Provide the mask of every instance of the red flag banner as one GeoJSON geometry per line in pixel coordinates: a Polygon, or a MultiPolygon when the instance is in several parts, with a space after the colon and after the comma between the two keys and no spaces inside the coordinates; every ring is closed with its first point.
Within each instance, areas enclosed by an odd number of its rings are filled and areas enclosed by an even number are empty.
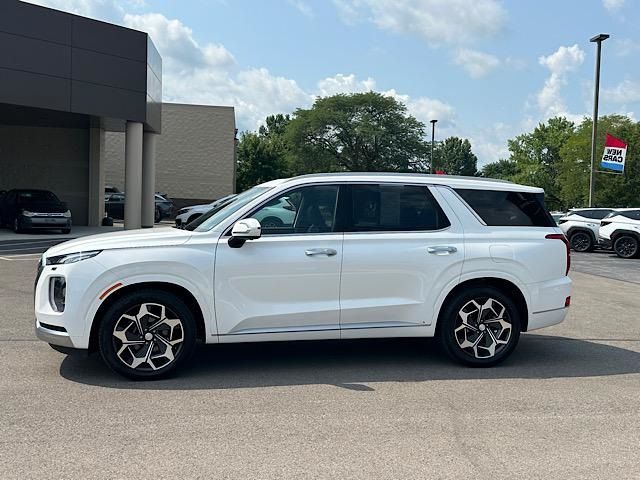
{"type": "Polygon", "coordinates": [[[601,167],[621,172],[623,172],[624,168],[627,149],[627,144],[621,140],[607,133],[606,138],[604,152],[601,162],[601,167]]]}

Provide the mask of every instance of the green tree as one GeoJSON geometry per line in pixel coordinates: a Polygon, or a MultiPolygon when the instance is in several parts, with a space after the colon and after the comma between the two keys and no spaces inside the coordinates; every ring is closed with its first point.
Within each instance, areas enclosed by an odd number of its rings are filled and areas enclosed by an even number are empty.
{"type": "Polygon", "coordinates": [[[454,175],[475,176],[477,173],[477,156],[473,154],[469,140],[453,136],[446,139],[439,145],[434,153],[435,161],[435,170],[440,170],[449,175],[454,175]]]}
{"type": "Polygon", "coordinates": [[[482,167],[481,174],[483,177],[490,178],[508,180],[515,176],[517,172],[517,166],[516,162],[506,159],[502,159],[487,164],[482,167]]]}
{"type": "Polygon", "coordinates": [[[306,173],[322,171],[425,171],[427,167],[428,144],[424,139],[424,125],[408,113],[405,105],[393,98],[374,92],[343,94],[317,99],[311,109],[297,109],[294,117],[286,128],[286,135],[292,154],[290,165],[293,173],[306,173]]]}
{"type": "MultiPolygon", "coordinates": [[[[620,138],[629,145],[626,158],[626,163],[624,175],[618,175],[602,173],[596,173],[594,205],[605,207],[617,207],[636,206],[640,205],[640,123],[634,122],[626,116],[616,115],[600,117],[598,123],[598,136],[596,140],[596,170],[602,170],[599,166],[601,156],[604,149],[605,138],[608,133],[620,138]]],[[[561,186],[561,195],[567,207],[582,207],[588,205],[591,146],[592,123],[591,119],[585,118],[577,128],[575,134],[569,138],[561,150],[562,161],[559,170],[559,182],[561,186]]]]}
{"type": "Polygon", "coordinates": [[[278,114],[267,117],[264,125],[260,127],[258,133],[248,132],[243,132],[238,143],[237,152],[236,191],[242,191],[255,185],[274,179],[288,176],[289,171],[287,158],[288,148],[284,134],[290,119],[289,115],[278,114]]]}
{"type": "Polygon", "coordinates": [[[561,196],[561,185],[559,179],[559,172],[561,161],[560,150],[574,134],[574,123],[563,117],[555,117],[550,119],[545,123],[541,123],[530,133],[522,134],[507,142],[510,153],[510,161],[516,163],[516,173],[508,179],[518,183],[537,186],[545,189],[547,206],[551,208],[563,208],[563,202],[561,196]]]}

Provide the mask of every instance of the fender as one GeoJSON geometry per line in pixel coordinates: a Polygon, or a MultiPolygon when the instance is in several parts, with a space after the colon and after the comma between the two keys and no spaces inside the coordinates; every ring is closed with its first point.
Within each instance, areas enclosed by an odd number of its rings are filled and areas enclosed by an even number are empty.
{"type": "Polygon", "coordinates": [[[590,236],[594,245],[598,244],[597,243],[597,239],[596,236],[593,231],[586,227],[583,227],[575,226],[570,228],[567,232],[566,236],[570,239],[571,235],[577,232],[578,231],[588,233],[590,236]]]}
{"type": "Polygon", "coordinates": [[[502,271],[496,270],[478,270],[462,274],[456,281],[450,282],[441,292],[437,300],[436,307],[434,310],[434,317],[431,324],[435,328],[437,320],[446,298],[453,289],[459,285],[468,281],[486,278],[495,278],[508,281],[516,286],[522,294],[525,300],[530,317],[531,315],[531,300],[529,290],[514,276],[502,271]]]}

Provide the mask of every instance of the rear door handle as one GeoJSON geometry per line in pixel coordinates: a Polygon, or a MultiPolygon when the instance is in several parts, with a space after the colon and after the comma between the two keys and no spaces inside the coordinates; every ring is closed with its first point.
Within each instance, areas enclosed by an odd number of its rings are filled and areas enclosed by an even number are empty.
{"type": "Polygon", "coordinates": [[[313,249],[309,249],[305,250],[305,255],[308,256],[320,256],[318,255],[334,256],[338,253],[335,249],[327,248],[311,248],[313,249]]]}
{"type": "Polygon", "coordinates": [[[453,246],[433,246],[427,248],[427,252],[430,254],[440,255],[444,255],[451,254],[457,252],[457,248],[453,246]]]}

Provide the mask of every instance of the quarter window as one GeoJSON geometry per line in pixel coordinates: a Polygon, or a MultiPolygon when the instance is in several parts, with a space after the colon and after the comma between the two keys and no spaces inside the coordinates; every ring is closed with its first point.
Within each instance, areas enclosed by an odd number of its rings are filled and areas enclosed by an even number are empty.
{"type": "Polygon", "coordinates": [[[351,199],[346,206],[350,211],[350,219],[346,219],[348,226],[344,230],[357,232],[378,231],[426,231],[442,229],[451,225],[449,221],[433,196],[427,186],[399,185],[394,184],[368,185],[351,185],[351,199]]]}
{"type": "Polygon", "coordinates": [[[269,201],[247,216],[259,220],[262,227],[262,235],[314,233],[334,232],[336,208],[338,193],[338,185],[314,185],[291,190],[269,201]]]}
{"type": "Polygon", "coordinates": [[[632,210],[628,211],[624,211],[620,212],[620,215],[624,216],[631,219],[640,220],[640,210],[632,210]]]}
{"type": "Polygon", "coordinates": [[[483,220],[488,226],[520,226],[555,227],[556,224],[545,208],[543,195],[527,192],[500,191],[467,189],[454,189],[483,220]]]}

